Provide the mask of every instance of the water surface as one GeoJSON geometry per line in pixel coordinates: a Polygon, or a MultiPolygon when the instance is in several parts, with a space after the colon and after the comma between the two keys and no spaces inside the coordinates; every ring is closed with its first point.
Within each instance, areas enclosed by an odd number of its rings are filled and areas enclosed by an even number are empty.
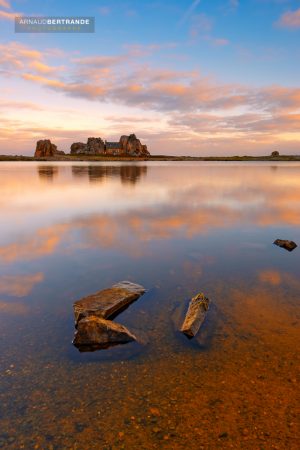
{"type": "Polygon", "coordinates": [[[299,449],[299,439],[297,417],[298,346],[299,338],[300,248],[290,253],[271,244],[277,238],[290,239],[300,243],[300,165],[296,163],[167,163],[56,163],[6,162],[0,164],[0,269],[0,448],[79,449],[261,449],[299,449]],[[72,305],[75,300],[122,280],[129,280],[144,285],[148,292],[115,319],[140,337],[143,345],[131,344],[91,353],[80,353],[72,344],[74,325],[72,305]],[[201,290],[211,299],[211,307],[205,323],[197,338],[189,341],[177,331],[191,297],[201,290]]]}

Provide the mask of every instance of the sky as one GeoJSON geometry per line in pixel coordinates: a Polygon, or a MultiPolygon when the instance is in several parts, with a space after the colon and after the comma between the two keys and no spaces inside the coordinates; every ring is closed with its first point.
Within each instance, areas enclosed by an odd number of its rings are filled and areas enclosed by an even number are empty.
{"type": "Polygon", "coordinates": [[[29,0],[0,0],[0,154],[34,154],[36,140],[49,138],[61,150],[69,152],[72,142],[85,142],[89,136],[116,141],[123,134],[135,133],[153,154],[193,155],[253,155],[268,154],[275,150],[283,154],[300,154],[300,0],[88,0],[84,2],[71,0],[48,0],[44,2],[29,0]],[[95,33],[14,33],[14,19],[15,15],[34,16],[95,16],[95,33]]]}

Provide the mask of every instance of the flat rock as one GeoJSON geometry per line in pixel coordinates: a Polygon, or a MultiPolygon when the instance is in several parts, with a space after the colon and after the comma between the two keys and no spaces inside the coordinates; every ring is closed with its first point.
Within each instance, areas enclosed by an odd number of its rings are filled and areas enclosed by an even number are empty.
{"type": "Polygon", "coordinates": [[[297,246],[297,244],[295,242],[287,240],[277,239],[274,242],[274,244],[285,249],[289,251],[293,251],[297,246]]]}
{"type": "Polygon", "coordinates": [[[73,305],[76,325],[85,317],[94,316],[106,319],[114,316],[140,297],[145,291],[143,286],[127,281],[123,281],[114,285],[110,288],[102,290],[76,301],[73,305]]]}
{"type": "Polygon", "coordinates": [[[205,318],[206,313],[209,307],[209,299],[205,297],[203,293],[200,293],[191,299],[185,319],[180,330],[182,332],[187,336],[191,338],[195,336],[199,330],[205,318]]]}
{"type": "Polygon", "coordinates": [[[90,316],[84,318],[79,321],[75,333],[73,344],[81,351],[92,351],[107,348],[114,345],[123,344],[134,341],[136,341],[136,337],[124,326],[109,320],[94,316],[90,316]]]}

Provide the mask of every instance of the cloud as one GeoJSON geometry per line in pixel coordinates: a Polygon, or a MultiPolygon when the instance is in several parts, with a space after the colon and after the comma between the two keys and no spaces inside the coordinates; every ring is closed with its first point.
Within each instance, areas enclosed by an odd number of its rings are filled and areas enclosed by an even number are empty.
{"type": "MultiPolygon", "coordinates": [[[[181,142],[180,148],[199,152],[208,150],[229,149],[230,153],[239,147],[251,152],[257,148],[263,151],[276,143],[297,152],[297,140],[299,140],[300,88],[275,85],[264,87],[254,87],[233,83],[222,83],[212,77],[205,77],[199,71],[175,70],[153,67],[149,62],[148,54],[154,52],[163,52],[177,44],[154,44],[143,46],[135,45],[127,46],[124,53],[113,55],[92,55],[81,58],[73,55],[67,61],[64,68],[50,64],[54,49],[49,49],[43,54],[34,48],[15,42],[0,45],[0,56],[6,76],[19,77],[31,83],[40,85],[73,98],[80,98],[101,103],[112,103],[137,108],[146,112],[160,115],[159,122],[163,116],[164,130],[161,126],[155,127],[153,122],[138,126],[138,122],[132,121],[131,128],[142,129],[143,136],[148,138],[150,144],[172,149],[181,142]]],[[[10,149],[12,140],[16,141],[35,139],[48,134],[69,143],[74,129],[55,128],[40,125],[36,122],[24,124],[21,119],[3,117],[1,121],[1,138],[10,149]]],[[[213,45],[227,45],[227,40],[205,37],[212,41],[213,45]]],[[[77,125],[78,135],[90,134],[94,130],[79,129],[77,125]]],[[[20,108],[26,108],[28,104],[20,102],[20,108]]],[[[124,123],[122,131],[126,132],[124,123]]]]}
{"type": "Polygon", "coordinates": [[[225,46],[230,44],[228,43],[230,43],[228,39],[220,38],[214,38],[213,37],[212,42],[215,46],[225,46]]]}
{"type": "Polygon", "coordinates": [[[5,8],[10,9],[11,7],[10,2],[9,2],[6,0],[0,0],[0,6],[4,7],[5,8]]]}
{"type": "Polygon", "coordinates": [[[111,9],[107,6],[103,6],[99,8],[99,11],[102,16],[107,16],[111,13],[111,9]]]}
{"type": "Polygon", "coordinates": [[[41,282],[44,278],[44,274],[41,272],[30,275],[4,275],[0,277],[0,294],[11,295],[17,297],[24,297],[28,295],[36,284],[41,282]]]}
{"type": "Polygon", "coordinates": [[[191,22],[191,27],[189,32],[191,37],[195,38],[199,35],[205,35],[209,32],[210,32],[213,26],[213,24],[212,19],[208,17],[205,13],[200,13],[202,14],[194,15],[192,18],[191,22]]]}
{"type": "Polygon", "coordinates": [[[229,0],[229,4],[230,8],[235,9],[237,9],[239,6],[239,0],[229,0]]]}
{"type": "MultiPolygon", "coordinates": [[[[0,19],[7,20],[14,20],[16,16],[22,16],[23,14],[23,13],[11,11],[6,11],[0,10],[0,19]]],[[[6,8],[7,9],[11,9],[11,5],[9,1],[5,0],[0,0],[0,7],[6,8]]]]}
{"type": "Polygon", "coordinates": [[[300,28],[300,8],[294,11],[289,11],[283,14],[276,23],[276,25],[282,28],[284,28],[295,29],[300,28]]]}
{"type": "Polygon", "coordinates": [[[44,74],[55,73],[59,70],[62,70],[63,68],[56,67],[52,67],[39,61],[32,61],[29,65],[30,68],[35,70],[36,72],[44,74]]]}
{"type": "Polygon", "coordinates": [[[12,21],[14,20],[16,16],[20,16],[22,14],[20,13],[9,12],[1,10],[0,11],[0,19],[3,18],[1,19],[8,20],[12,20],[12,21]]]}
{"type": "Polygon", "coordinates": [[[182,25],[189,20],[195,10],[200,3],[201,0],[194,0],[190,6],[186,11],[182,17],[179,23],[179,25],[182,25]]]}
{"type": "Polygon", "coordinates": [[[34,103],[28,102],[11,101],[10,99],[9,101],[2,99],[0,99],[0,109],[27,109],[33,111],[41,111],[46,109],[34,103]]]}

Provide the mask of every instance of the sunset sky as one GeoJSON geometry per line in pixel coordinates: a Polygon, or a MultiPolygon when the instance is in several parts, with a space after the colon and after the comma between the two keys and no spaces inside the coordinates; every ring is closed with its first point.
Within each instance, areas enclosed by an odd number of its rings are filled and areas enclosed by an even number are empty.
{"type": "Polygon", "coordinates": [[[300,0],[294,0],[142,0],[89,0],[85,2],[60,0],[37,1],[21,0],[16,1],[0,0],[0,154],[33,154],[37,139],[50,138],[60,149],[68,152],[72,142],[86,141],[89,135],[115,141],[122,134],[136,133],[153,154],[225,155],[267,154],[274,150],[291,154],[300,153],[300,0]],[[15,34],[14,29],[14,15],[37,16],[95,16],[96,32],[88,34],[15,34]]]}

